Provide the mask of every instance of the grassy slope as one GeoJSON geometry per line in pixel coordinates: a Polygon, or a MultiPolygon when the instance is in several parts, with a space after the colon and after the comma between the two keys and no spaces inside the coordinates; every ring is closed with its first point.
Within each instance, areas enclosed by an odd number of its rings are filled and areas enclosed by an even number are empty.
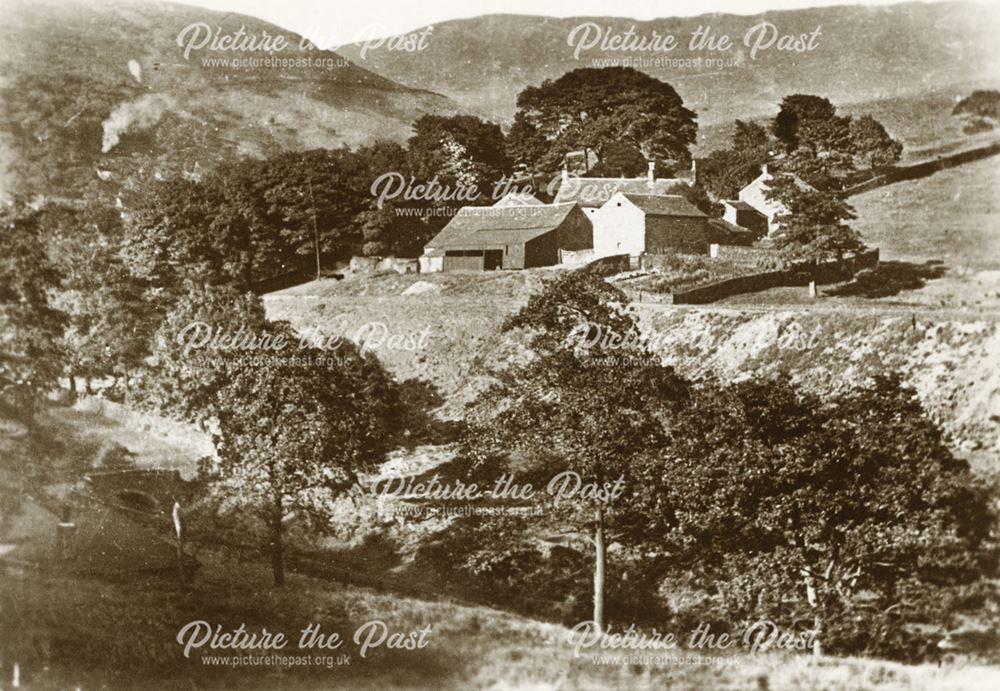
{"type": "MultiPolygon", "coordinates": [[[[25,688],[196,689],[236,688],[247,689],[664,689],[825,689],[829,690],[894,689],[958,690],[993,687],[1000,682],[1000,670],[965,664],[907,666],[864,659],[811,658],[780,653],[721,654],[725,664],[685,665],[682,652],[666,653],[660,665],[597,663],[587,653],[576,659],[565,639],[566,629],[479,607],[418,600],[293,575],[283,591],[267,587],[267,572],[254,565],[221,563],[206,570],[194,589],[182,590],[167,580],[149,579],[127,585],[70,579],[19,581],[0,595],[5,611],[16,626],[3,645],[2,673],[8,678],[13,660],[19,663],[25,688]],[[266,628],[294,635],[309,623],[320,623],[325,632],[336,631],[349,640],[333,654],[350,654],[350,666],[222,669],[201,664],[196,651],[191,659],[184,659],[173,639],[183,624],[199,619],[233,628],[244,622],[251,632],[266,628]],[[362,659],[350,637],[361,622],[382,619],[395,630],[410,631],[431,624],[427,647],[416,651],[376,649],[362,659]]],[[[282,652],[297,655],[294,642],[282,652]]]]}
{"type": "Polygon", "coordinates": [[[857,209],[858,219],[854,224],[869,245],[881,247],[883,259],[923,258],[939,259],[954,268],[1000,269],[1000,229],[997,225],[1000,214],[1000,157],[991,158],[943,171],[924,179],[895,184],[852,197],[849,201],[857,209]]]}

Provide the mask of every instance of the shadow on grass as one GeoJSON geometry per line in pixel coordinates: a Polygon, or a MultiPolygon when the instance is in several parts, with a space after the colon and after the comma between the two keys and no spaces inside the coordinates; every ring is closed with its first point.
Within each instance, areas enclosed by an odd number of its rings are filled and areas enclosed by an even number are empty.
{"type": "Polygon", "coordinates": [[[947,271],[947,267],[939,261],[929,261],[923,264],[897,261],[881,262],[877,268],[859,272],[851,282],[826,292],[830,295],[842,297],[859,297],[873,299],[894,296],[903,291],[920,289],[925,286],[927,281],[941,278],[947,271]]]}
{"type": "Polygon", "coordinates": [[[440,392],[437,386],[432,383],[414,378],[400,383],[400,399],[403,409],[403,418],[401,428],[410,431],[409,438],[397,440],[399,444],[410,449],[422,444],[447,444],[457,440],[466,428],[463,421],[443,420],[436,416],[435,411],[445,403],[445,399],[440,392]]]}

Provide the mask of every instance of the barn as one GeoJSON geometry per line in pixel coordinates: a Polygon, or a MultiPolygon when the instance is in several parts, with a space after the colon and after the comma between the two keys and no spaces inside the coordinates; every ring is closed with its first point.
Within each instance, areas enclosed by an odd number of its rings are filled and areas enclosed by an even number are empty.
{"type": "MultiPolygon", "coordinates": [[[[593,236],[591,223],[576,204],[527,204],[489,207],[465,207],[425,246],[424,255],[429,258],[439,258],[442,271],[469,270],[524,269],[559,264],[560,250],[583,250],[592,247],[593,236]]],[[[437,270],[438,262],[427,261],[426,265],[437,270]]]]}
{"type": "Polygon", "coordinates": [[[595,256],[600,257],[626,254],[637,256],[644,253],[659,254],[674,252],[701,254],[707,253],[709,245],[718,233],[711,225],[709,217],[680,195],[640,195],[617,192],[593,215],[595,256]]]}

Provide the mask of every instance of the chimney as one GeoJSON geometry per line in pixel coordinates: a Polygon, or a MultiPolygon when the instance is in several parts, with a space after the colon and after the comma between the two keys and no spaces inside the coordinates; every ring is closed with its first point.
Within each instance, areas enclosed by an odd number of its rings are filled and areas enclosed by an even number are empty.
{"type": "Polygon", "coordinates": [[[766,163],[761,165],[761,172],[763,176],[768,177],[769,177],[768,167],[766,163]]]}
{"type": "Polygon", "coordinates": [[[62,509],[62,516],[60,521],[57,526],[57,559],[62,560],[69,558],[70,547],[76,528],[75,524],[71,521],[71,509],[69,505],[64,505],[62,509]]]}
{"type": "Polygon", "coordinates": [[[690,177],[693,185],[697,183],[697,161],[693,156],[692,158],[690,172],[690,177]]]}
{"type": "Polygon", "coordinates": [[[648,179],[649,183],[655,182],[655,161],[651,159],[648,163],[648,179]]]}
{"type": "Polygon", "coordinates": [[[562,170],[561,179],[564,185],[569,182],[569,177],[567,163],[564,163],[564,166],[562,170]]]}

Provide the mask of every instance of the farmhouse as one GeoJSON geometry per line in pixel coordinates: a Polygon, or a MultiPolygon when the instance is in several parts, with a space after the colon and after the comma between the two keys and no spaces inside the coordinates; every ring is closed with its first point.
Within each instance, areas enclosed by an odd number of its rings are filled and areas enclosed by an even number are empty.
{"type": "Polygon", "coordinates": [[[593,246],[593,232],[591,223],[575,203],[562,204],[533,204],[484,207],[465,207],[426,245],[421,263],[421,271],[521,269],[555,265],[559,263],[561,250],[574,251],[588,249],[593,246]]]}
{"type": "Polygon", "coordinates": [[[655,162],[649,162],[648,176],[635,178],[572,177],[567,169],[563,170],[558,190],[553,203],[577,203],[587,215],[592,217],[612,196],[619,192],[640,195],[665,195],[676,186],[693,184],[693,166],[691,178],[655,178],[655,162]]]}
{"type": "MultiPolygon", "coordinates": [[[[766,164],[761,167],[761,174],[738,193],[739,200],[758,212],[766,218],[768,236],[773,235],[778,228],[778,222],[777,217],[787,212],[786,207],[781,202],[768,198],[767,193],[770,188],[768,184],[773,178],[766,164]]],[[[797,176],[792,175],[793,179],[801,189],[813,189],[810,185],[797,176]]]]}
{"type": "Polygon", "coordinates": [[[711,224],[709,217],[680,195],[645,195],[617,192],[594,214],[594,255],[600,257],[627,254],[635,256],[645,253],[660,254],[675,252],[704,254],[717,233],[711,224]]]}

